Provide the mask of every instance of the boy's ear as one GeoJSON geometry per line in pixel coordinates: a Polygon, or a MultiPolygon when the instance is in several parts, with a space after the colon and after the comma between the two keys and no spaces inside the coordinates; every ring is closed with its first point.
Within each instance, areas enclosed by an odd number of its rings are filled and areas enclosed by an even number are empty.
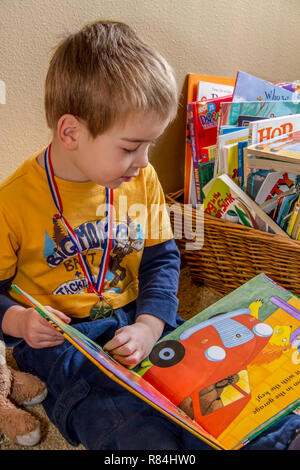
{"type": "Polygon", "coordinates": [[[78,119],[74,116],[70,114],[65,115],[61,116],[57,124],[57,136],[59,140],[62,144],[67,150],[75,150],[78,148],[80,131],[81,127],[81,124],[78,119]]]}

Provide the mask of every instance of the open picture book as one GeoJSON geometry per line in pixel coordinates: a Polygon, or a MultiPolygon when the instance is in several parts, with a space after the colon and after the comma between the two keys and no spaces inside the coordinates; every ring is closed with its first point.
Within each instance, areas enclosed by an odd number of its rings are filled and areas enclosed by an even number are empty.
{"type": "Polygon", "coordinates": [[[280,418],[300,405],[300,299],[276,284],[264,274],[260,274],[190,319],[157,342],[148,357],[132,370],[127,369],[112,358],[97,344],[71,326],[65,323],[17,286],[11,286],[72,344],[109,377],[202,440],[213,448],[226,450],[239,449],[280,418]]]}

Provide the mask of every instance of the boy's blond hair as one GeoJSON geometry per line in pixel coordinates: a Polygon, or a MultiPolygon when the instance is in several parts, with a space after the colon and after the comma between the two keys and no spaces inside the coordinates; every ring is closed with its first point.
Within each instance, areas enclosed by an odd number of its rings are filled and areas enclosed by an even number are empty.
{"type": "Polygon", "coordinates": [[[136,111],[156,113],[161,120],[172,119],[176,116],[178,101],[178,95],[175,77],[172,69],[165,59],[148,45],[127,25],[119,22],[107,21],[98,21],[87,25],[77,33],[70,35],[59,44],[51,60],[45,82],[45,110],[48,126],[55,132],[59,118],[65,114],[71,114],[85,121],[89,131],[94,138],[105,131],[117,121],[136,111]]]}

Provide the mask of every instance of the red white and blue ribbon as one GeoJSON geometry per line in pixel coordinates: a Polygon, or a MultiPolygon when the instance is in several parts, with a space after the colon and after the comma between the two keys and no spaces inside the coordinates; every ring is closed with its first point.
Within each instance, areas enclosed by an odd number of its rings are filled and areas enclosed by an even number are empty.
{"type": "Polygon", "coordinates": [[[81,251],[80,243],[76,234],[63,215],[63,206],[58,187],[56,182],[51,159],[51,143],[44,152],[44,163],[49,186],[53,200],[58,212],[54,217],[61,220],[71,239],[77,251],[80,265],[89,284],[88,291],[97,294],[102,300],[102,292],[109,262],[109,256],[112,248],[113,234],[113,222],[112,218],[113,212],[113,190],[110,188],[105,188],[106,194],[106,212],[107,222],[104,240],[103,254],[101,259],[97,281],[95,283],[89,266],[81,251]]]}

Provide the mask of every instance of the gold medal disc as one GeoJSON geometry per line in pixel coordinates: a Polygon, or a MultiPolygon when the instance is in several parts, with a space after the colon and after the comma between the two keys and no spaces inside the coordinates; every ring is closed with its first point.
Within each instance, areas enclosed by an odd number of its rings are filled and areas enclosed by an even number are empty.
{"type": "Polygon", "coordinates": [[[113,309],[111,305],[105,300],[103,299],[99,299],[91,309],[90,312],[90,317],[93,321],[94,320],[102,318],[107,318],[112,316],[113,314],[113,309]]]}

